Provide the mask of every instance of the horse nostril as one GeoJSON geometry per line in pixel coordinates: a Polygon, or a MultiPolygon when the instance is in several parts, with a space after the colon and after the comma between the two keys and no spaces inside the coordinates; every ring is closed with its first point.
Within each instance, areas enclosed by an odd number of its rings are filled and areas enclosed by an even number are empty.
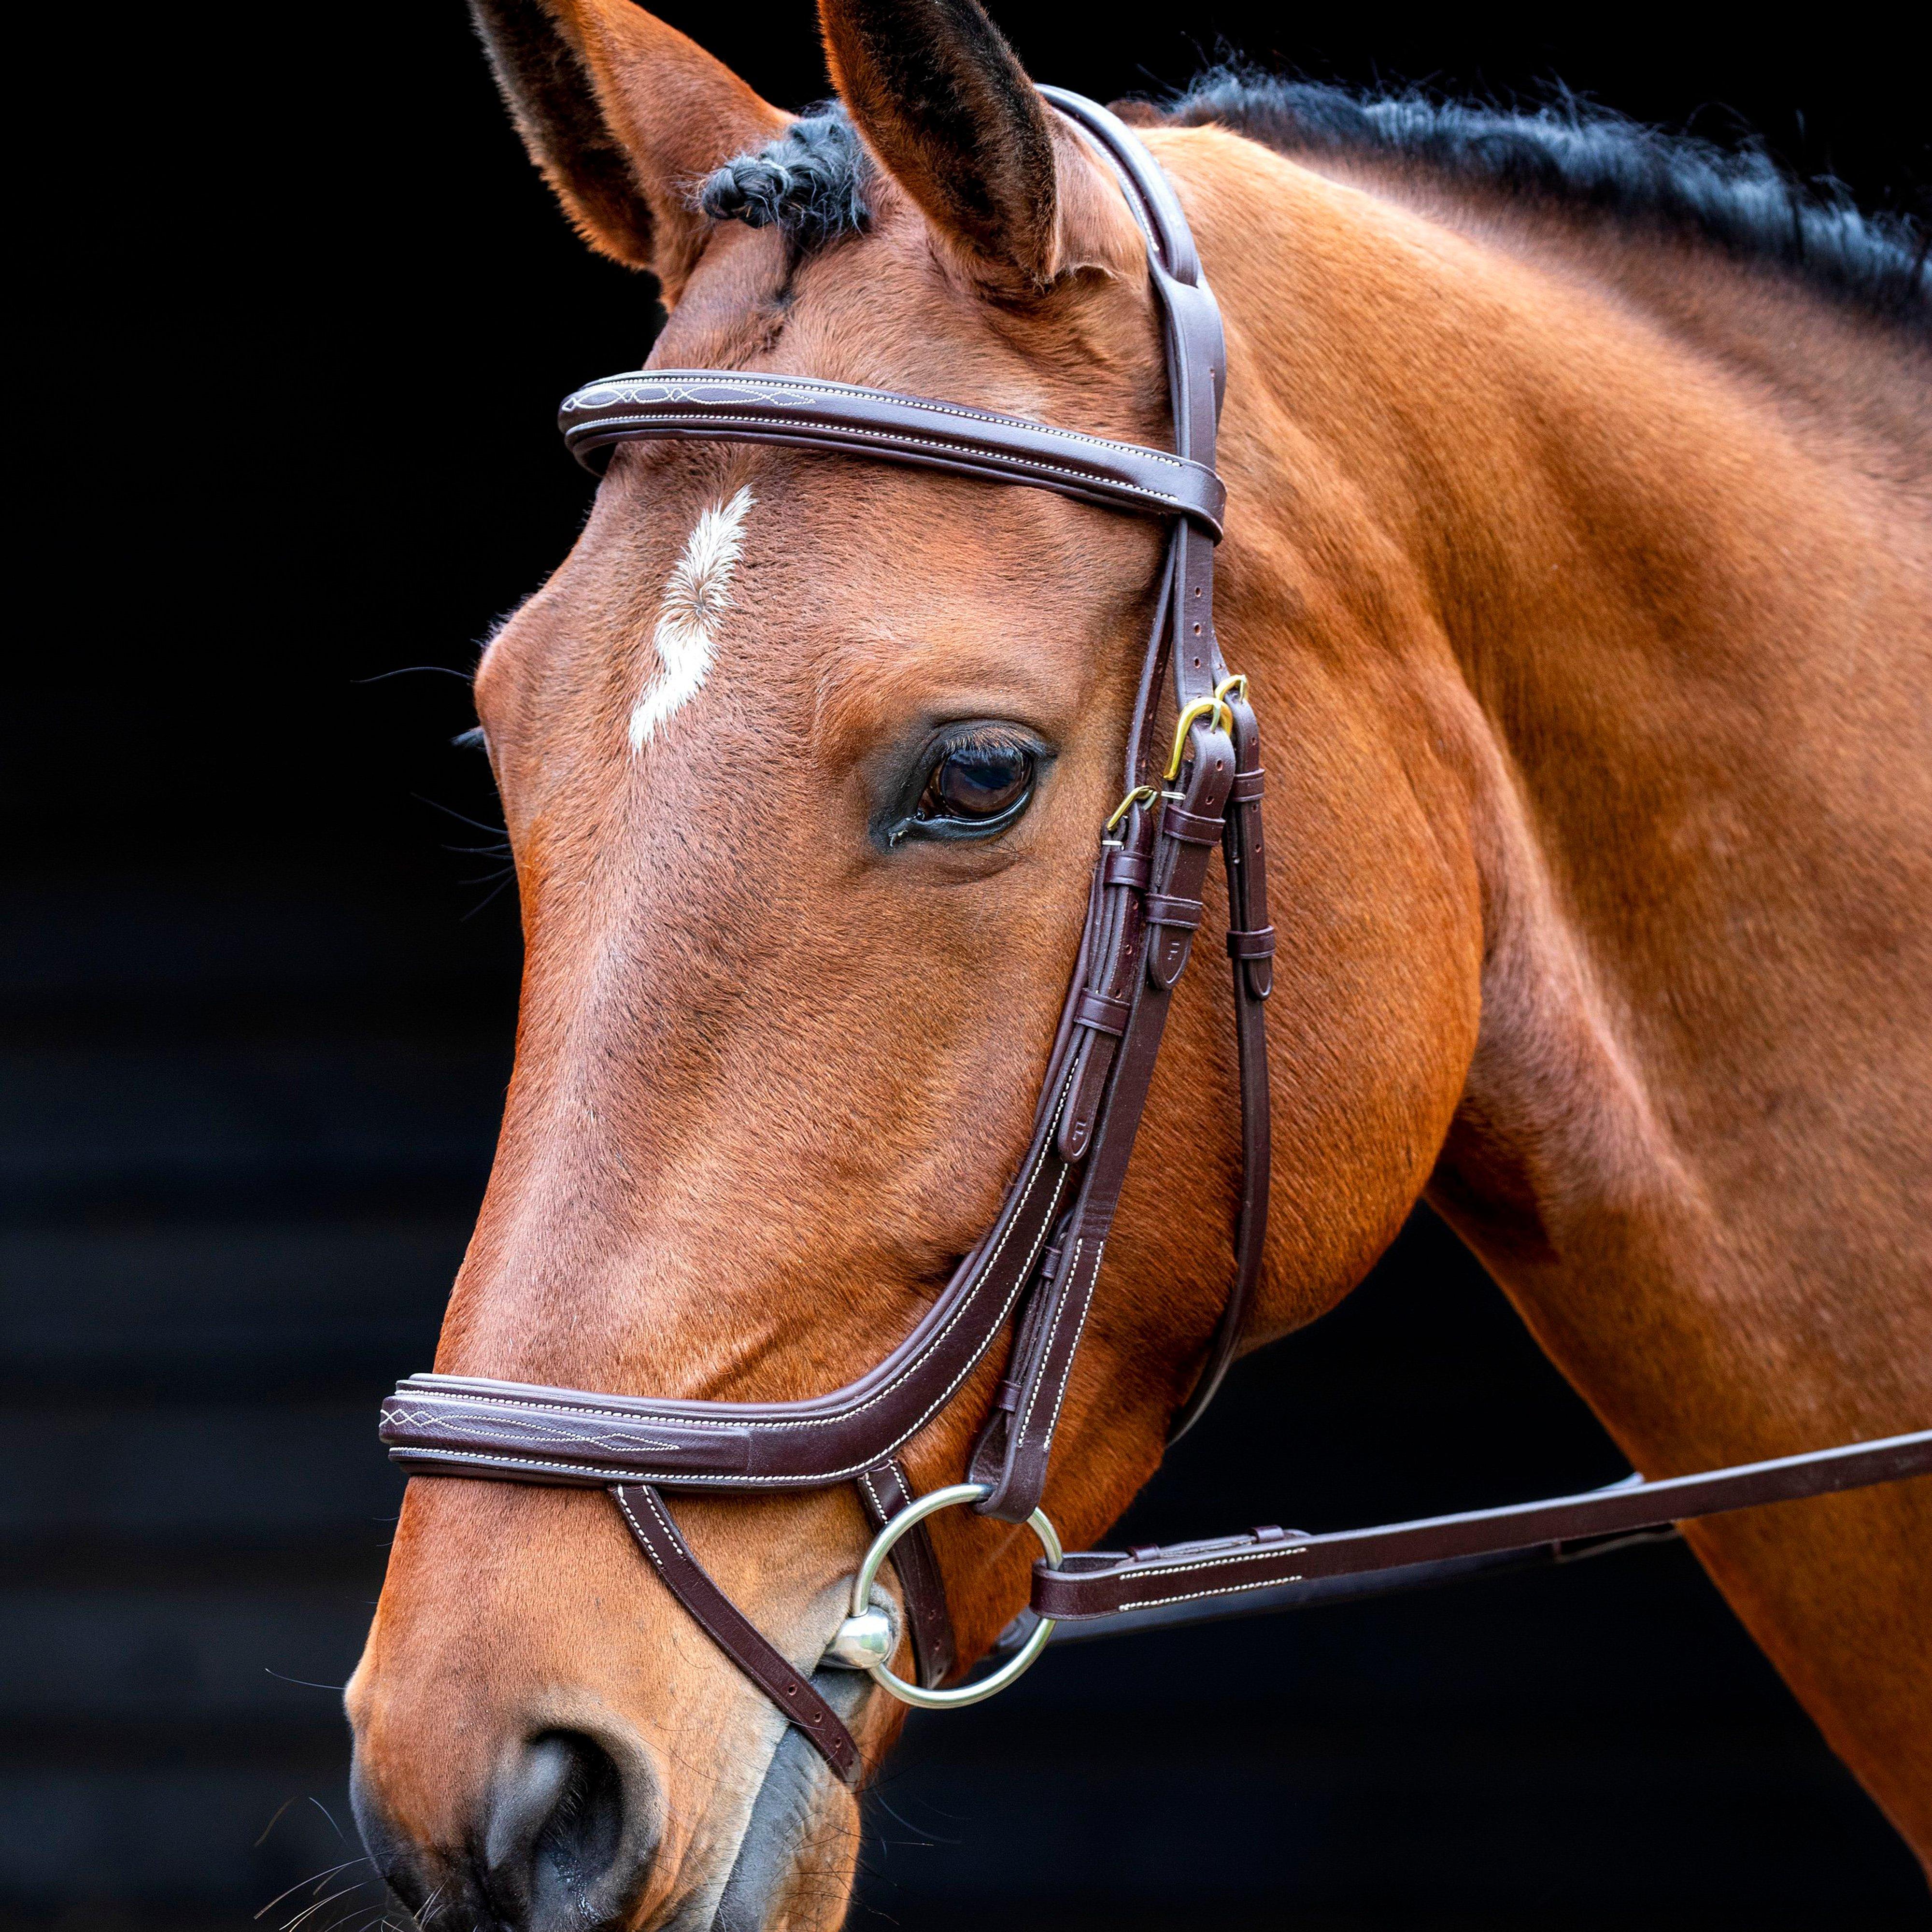
{"type": "Polygon", "coordinates": [[[491,1796],[482,1845],[488,1890],[510,1922],[532,1932],[580,1932],[618,1922],[644,1875],[645,1861],[633,1844],[639,1821],[628,1816],[623,1778],[611,1756],[597,1742],[582,1733],[556,1731],[538,1736],[500,1773],[491,1796]]]}

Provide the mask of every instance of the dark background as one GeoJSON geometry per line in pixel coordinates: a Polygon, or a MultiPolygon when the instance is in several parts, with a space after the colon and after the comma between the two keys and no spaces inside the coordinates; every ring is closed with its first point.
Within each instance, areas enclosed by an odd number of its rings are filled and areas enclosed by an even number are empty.
{"type": "MultiPolygon", "coordinates": [[[[23,160],[20,482],[4,746],[7,837],[0,1028],[0,1924],[238,1928],[290,1884],[350,1859],[338,1688],[358,1652],[398,1492],[373,1442],[374,1403],[398,1372],[424,1365],[486,1171],[512,1040],[518,940],[482,759],[454,749],[476,639],[562,554],[587,498],[550,425],[564,389],[642,357],[653,318],[645,286],[580,250],[518,149],[457,5],[366,11],[92,15],[16,82],[16,107],[47,118],[23,160]]],[[[913,1724],[875,1805],[860,1926],[1832,1927],[1926,1924],[1912,1864],[1680,1550],[1452,1593],[1057,1655],[1000,1704],[913,1724]]],[[[1558,8],[1534,18],[1400,6],[1309,13],[1206,0],[1178,25],[1114,5],[1000,10],[1034,72],[1102,97],[1181,82],[1226,44],[1318,76],[1510,94],[1556,80],[1642,118],[1724,138],[1748,125],[1801,172],[1835,171],[1870,205],[1906,207],[1928,173],[1922,64],[1887,38],[1891,10],[1842,8],[1787,33],[1693,9],[1558,8]]],[[[1342,1312],[1252,1364],[1141,1507],[1149,1534],[1286,1519],[1319,1528],[1610,1479],[1618,1459],[1459,1249],[1426,1216],[1342,1312]]],[[[809,14],[796,5],[668,10],[774,100],[796,106],[824,92],[809,14]]],[[[356,1932],[374,1900],[364,1886],[302,1922],[356,1932]]],[[[275,1927],[362,1876],[354,1864],[265,1915],[275,1927]]]]}

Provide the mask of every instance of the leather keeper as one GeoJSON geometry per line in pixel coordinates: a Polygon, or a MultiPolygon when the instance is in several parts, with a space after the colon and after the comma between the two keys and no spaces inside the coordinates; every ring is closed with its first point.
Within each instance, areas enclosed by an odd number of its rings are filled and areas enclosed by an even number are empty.
{"type": "Polygon", "coordinates": [[[1071,1222],[1070,1216],[1063,1221],[1040,1256],[1035,1271],[1039,1287],[1048,1289],[1058,1280],[1064,1268],[1070,1238],[1071,1222]]]}
{"type": "Polygon", "coordinates": [[[1102,866],[1102,883],[1107,886],[1125,886],[1143,890],[1148,883],[1150,872],[1146,854],[1120,848],[1109,848],[1103,858],[1102,866]]]}
{"type": "Polygon", "coordinates": [[[1160,830],[1162,836],[1192,844],[1217,847],[1222,836],[1222,820],[1188,812],[1170,798],[1166,802],[1161,817],[1160,830]]]}
{"type": "Polygon", "coordinates": [[[1198,928],[1204,914],[1204,904],[1200,899],[1149,892],[1144,900],[1145,920],[1150,925],[1181,928],[1191,932],[1198,928]]]}
{"type": "Polygon", "coordinates": [[[1272,957],[1276,948],[1275,928],[1271,925],[1254,931],[1230,929],[1226,934],[1226,948],[1230,957],[1240,961],[1272,957]]]}
{"type": "Polygon", "coordinates": [[[1077,997],[1073,1012],[1074,1023],[1117,1037],[1124,1034],[1132,1010],[1130,1000],[1090,990],[1084,990],[1077,997]]]}
{"type": "Polygon", "coordinates": [[[1228,796],[1230,804],[1258,802],[1264,795],[1264,770],[1258,767],[1250,771],[1238,771],[1232,781],[1228,796]]]}

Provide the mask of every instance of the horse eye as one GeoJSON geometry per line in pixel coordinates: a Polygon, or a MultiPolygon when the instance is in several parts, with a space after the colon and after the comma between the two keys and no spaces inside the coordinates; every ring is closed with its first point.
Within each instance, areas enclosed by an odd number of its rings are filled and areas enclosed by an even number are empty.
{"type": "Polygon", "coordinates": [[[969,739],[950,746],[932,770],[916,815],[922,820],[944,819],[980,823],[1000,818],[1023,801],[1030,790],[1035,777],[1035,758],[1031,751],[1006,739],[969,739]]]}

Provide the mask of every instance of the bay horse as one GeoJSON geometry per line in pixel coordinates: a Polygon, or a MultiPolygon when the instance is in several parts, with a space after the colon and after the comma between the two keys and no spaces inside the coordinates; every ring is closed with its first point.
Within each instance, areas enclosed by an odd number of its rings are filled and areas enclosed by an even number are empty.
{"type": "MultiPolygon", "coordinates": [[[[1636,130],[1382,103],[1223,76],[1172,108],[1132,110],[1196,231],[1228,328],[1221,633],[1268,707],[1275,1204],[1250,1342],[1290,1332],[1346,1295],[1423,1198],[1456,1227],[1638,1469],[1660,1476],[1915,1428],[1932,1409],[1932,293],[1912,235],[1636,130]]],[[[700,442],[620,448],[571,556],[487,647],[476,702],[514,847],[527,949],[516,1058],[496,1165],[441,1337],[439,1371],[572,1388],[769,1401],[841,1387],[911,1327],[987,1222],[1022,1150],[1083,916],[1088,840],[1111,803],[1161,545],[1152,526],[1064,496],[810,452],[700,442]]],[[[523,137],[586,242],[657,278],[669,312],[653,364],[805,375],[944,398],[1145,444],[1164,435],[1162,352],[1140,232],[1094,152],[1041,99],[975,0],[820,0],[836,103],[796,122],[629,0],[476,0],[485,43],[523,137]]],[[[650,1581],[608,1505],[580,1491],[425,1479],[410,1484],[368,1647],[349,1688],[358,1815],[379,1870],[424,1927],[830,1928],[844,1915],[858,1835],[850,1791],[827,1774],[762,1805],[784,1719],[650,1581]]],[[[1070,1542],[1092,1540],[1146,1481],[1214,1331],[1227,1284],[1200,1226],[1232,1211],[1238,1160],[1222,983],[1186,979],[1059,1436],[1048,1499],[1070,1542]]],[[[1932,1862],[1932,1480],[1712,1519],[1687,1532],[1700,1560],[1831,1742],[1920,1855],[1932,1862]]],[[[706,1568],[801,1671],[825,1649],[869,1528],[846,1487],[680,1504],[680,1524],[706,1568]]],[[[982,1654],[1028,1594],[1029,1536],[959,1511],[932,1525],[963,1660],[982,1654]]],[[[999,1375],[990,1357],[906,1451],[918,1492],[955,1482],[999,1375]]],[[[868,1764],[890,1746],[901,1706],[868,1694],[850,1718],[868,1764]]]]}

